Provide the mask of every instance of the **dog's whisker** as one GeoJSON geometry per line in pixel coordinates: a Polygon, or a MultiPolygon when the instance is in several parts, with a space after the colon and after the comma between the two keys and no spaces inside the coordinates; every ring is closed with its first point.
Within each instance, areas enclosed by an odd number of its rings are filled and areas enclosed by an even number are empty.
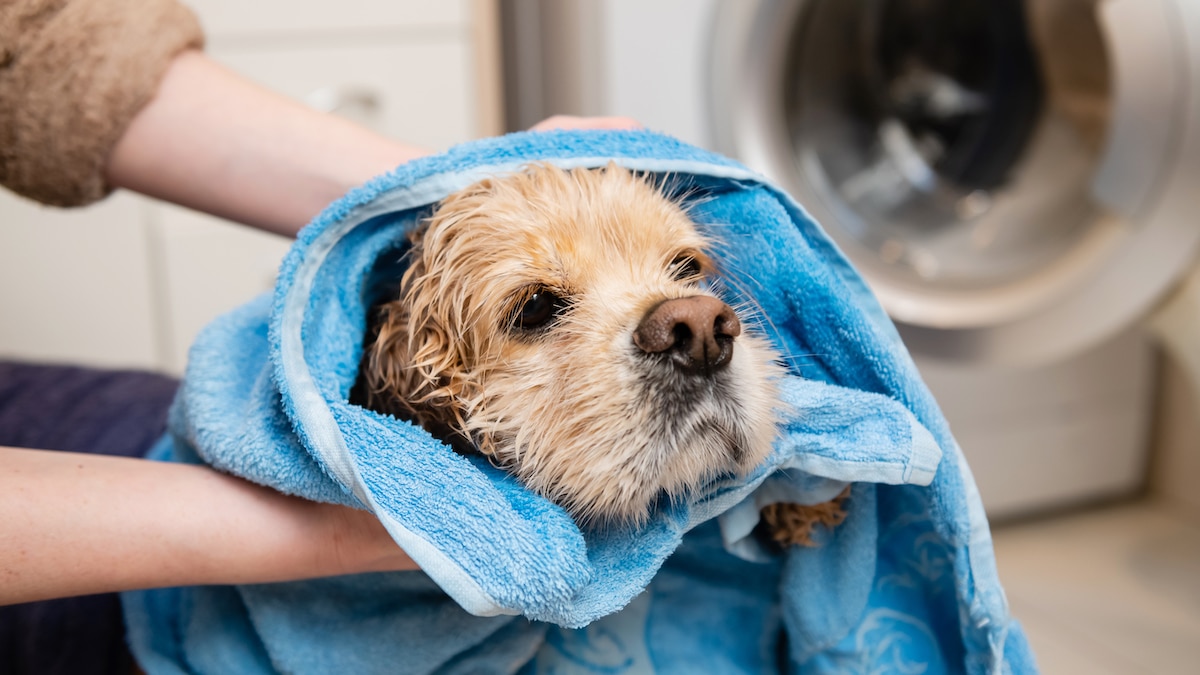
{"type": "MultiPolygon", "coordinates": [[[[735,290],[740,306],[744,308],[740,313],[752,320],[762,329],[762,333],[773,337],[777,343],[782,344],[786,343],[782,332],[771,318],[769,313],[765,311],[752,294],[741,284],[739,280],[723,277],[721,281],[735,290]]],[[[789,365],[796,365],[792,357],[788,355],[785,359],[789,365]]]]}

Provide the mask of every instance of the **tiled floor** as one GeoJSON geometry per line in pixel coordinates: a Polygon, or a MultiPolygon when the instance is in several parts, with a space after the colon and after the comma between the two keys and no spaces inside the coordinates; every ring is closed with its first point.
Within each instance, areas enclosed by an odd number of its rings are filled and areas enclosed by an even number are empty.
{"type": "Polygon", "coordinates": [[[1169,509],[1147,502],[997,528],[994,533],[999,570],[1014,614],[1023,624],[1045,675],[1194,675],[1200,672],[1200,527],[1171,515],[1169,509]]]}

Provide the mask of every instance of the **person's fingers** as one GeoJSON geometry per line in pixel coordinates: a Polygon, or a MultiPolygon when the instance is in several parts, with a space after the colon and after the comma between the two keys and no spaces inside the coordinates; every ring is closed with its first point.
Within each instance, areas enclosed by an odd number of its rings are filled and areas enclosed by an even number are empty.
{"type": "Polygon", "coordinates": [[[597,129],[630,130],[642,129],[644,127],[637,121],[628,117],[619,116],[597,117],[584,117],[564,115],[554,115],[530,127],[531,131],[565,130],[572,129],[597,129]]]}

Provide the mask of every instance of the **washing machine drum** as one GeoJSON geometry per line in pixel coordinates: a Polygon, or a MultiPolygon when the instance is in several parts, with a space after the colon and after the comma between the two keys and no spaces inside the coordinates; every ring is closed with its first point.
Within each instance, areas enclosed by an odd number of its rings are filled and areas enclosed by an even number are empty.
{"type": "Polygon", "coordinates": [[[1197,74],[1200,60],[1198,0],[794,0],[721,3],[714,21],[712,107],[717,144],[785,186],[820,220],[870,283],[913,351],[933,358],[1032,362],[1064,357],[1102,341],[1144,315],[1191,263],[1200,233],[1200,140],[1197,74]]]}

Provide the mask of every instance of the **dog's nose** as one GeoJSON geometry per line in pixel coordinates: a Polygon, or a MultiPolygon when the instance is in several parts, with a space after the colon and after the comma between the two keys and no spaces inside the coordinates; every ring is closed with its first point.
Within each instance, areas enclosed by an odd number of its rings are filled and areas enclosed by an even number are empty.
{"type": "Polygon", "coordinates": [[[633,333],[634,344],[646,354],[666,354],[679,369],[685,372],[709,374],[726,366],[732,357],[733,341],[741,332],[741,325],[731,307],[718,299],[706,296],[694,296],[664,301],[649,311],[633,333]]]}

